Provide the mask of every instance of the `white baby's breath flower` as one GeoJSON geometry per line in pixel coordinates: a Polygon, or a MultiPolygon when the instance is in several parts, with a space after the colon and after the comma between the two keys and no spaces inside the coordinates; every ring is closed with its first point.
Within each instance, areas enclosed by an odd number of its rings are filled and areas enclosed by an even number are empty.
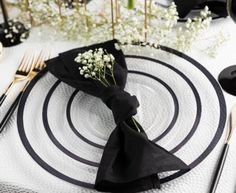
{"type": "Polygon", "coordinates": [[[113,55],[111,54],[110,53],[110,57],[113,62],[115,59],[113,55]]]}
{"type": "Polygon", "coordinates": [[[91,56],[87,54],[86,56],[85,54],[85,59],[89,59],[90,57],[91,56]]]}
{"type": "Polygon", "coordinates": [[[117,43],[113,44],[115,45],[115,49],[117,50],[121,50],[121,48],[119,44],[117,43]]]}
{"type": "Polygon", "coordinates": [[[87,60],[83,60],[82,63],[83,64],[87,64],[87,60]]]}
{"type": "Polygon", "coordinates": [[[110,62],[111,60],[111,59],[108,55],[104,55],[104,61],[106,62],[110,62]]]}
{"type": "MultiPolygon", "coordinates": [[[[146,30],[147,36],[147,41],[151,43],[177,48],[179,47],[177,42],[182,42],[187,51],[190,45],[196,42],[196,38],[201,36],[200,30],[201,31],[208,28],[211,20],[209,20],[210,16],[208,7],[205,7],[199,14],[200,19],[193,20],[187,24],[186,23],[178,23],[178,18],[179,19],[176,6],[173,0],[169,7],[162,7],[158,5],[157,1],[149,1],[152,3],[148,12],[151,11],[148,18],[148,29],[143,29],[144,23],[144,1],[136,1],[135,10],[128,10],[125,2],[119,0],[120,14],[115,23],[115,38],[119,40],[121,46],[126,45],[131,46],[132,43],[145,41],[144,33],[146,30]],[[185,33],[185,24],[188,28],[186,34],[184,42],[178,39],[179,34],[174,30],[183,25],[183,33],[185,33]]],[[[46,23],[54,30],[50,38],[55,39],[59,37],[71,40],[76,40],[84,44],[92,44],[98,40],[105,41],[111,38],[112,32],[110,14],[110,8],[109,4],[105,4],[103,12],[94,12],[94,10],[89,8],[86,11],[73,0],[73,9],[69,9],[66,5],[66,1],[60,1],[60,6],[58,7],[58,1],[41,0],[37,1],[29,0],[31,1],[16,1],[10,6],[14,6],[20,10],[19,14],[19,18],[31,27],[30,22],[33,26],[39,26],[46,23]],[[26,13],[25,9],[27,6],[29,10],[26,13]],[[26,2],[30,3],[28,6],[26,2]]],[[[117,50],[120,50],[118,42],[114,45],[117,50]]],[[[89,50],[88,53],[93,53],[95,50],[89,50]]],[[[80,63],[83,60],[74,60],[80,63]]],[[[98,48],[101,52],[106,50],[98,48]]],[[[12,26],[13,22],[9,22],[9,25],[12,26]]],[[[90,56],[88,54],[86,58],[87,60],[90,56]]],[[[137,50],[140,49],[136,47],[137,50]]]]}
{"type": "Polygon", "coordinates": [[[85,74],[84,77],[86,78],[90,78],[90,75],[89,74],[85,74]]]}
{"type": "Polygon", "coordinates": [[[104,53],[103,49],[101,48],[98,49],[99,53],[104,53]]]}
{"type": "Polygon", "coordinates": [[[103,58],[99,56],[95,56],[95,62],[99,63],[102,59],[103,58]]]}
{"type": "Polygon", "coordinates": [[[107,53],[107,51],[101,48],[99,48],[94,50],[90,50],[81,54],[81,53],[73,60],[83,66],[79,66],[78,69],[80,71],[80,75],[84,76],[86,79],[89,78],[100,81],[104,86],[109,86],[109,82],[105,79],[107,75],[112,77],[114,83],[116,84],[116,83],[113,72],[113,68],[115,57],[111,54],[107,53]]]}
{"type": "Polygon", "coordinates": [[[104,67],[104,62],[103,61],[99,61],[101,62],[97,63],[97,67],[100,69],[104,67]]]}

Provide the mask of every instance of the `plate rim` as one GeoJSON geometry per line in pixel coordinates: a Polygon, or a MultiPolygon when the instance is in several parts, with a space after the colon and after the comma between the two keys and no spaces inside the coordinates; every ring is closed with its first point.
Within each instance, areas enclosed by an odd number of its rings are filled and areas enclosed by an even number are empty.
{"type": "MultiPolygon", "coordinates": [[[[159,50],[168,52],[182,58],[186,60],[193,65],[204,74],[209,81],[213,86],[218,98],[219,102],[220,111],[218,129],[217,127],[216,133],[211,142],[201,155],[198,157],[202,159],[198,164],[196,160],[192,163],[190,165],[192,169],[208,156],[215,147],[221,137],[223,133],[226,120],[227,109],[225,100],[222,89],[216,80],[205,67],[204,67],[198,62],[189,56],[181,52],[169,47],[163,46],[159,46],[159,50]]],[[[17,114],[17,120],[18,132],[21,140],[26,150],[35,161],[43,168],[51,174],[55,176],[68,182],[68,179],[71,183],[87,188],[92,188],[95,186],[92,184],[73,179],[59,172],[50,166],[43,160],[41,159],[33,149],[28,141],[25,133],[21,131],[23,126],[24,129],[23,119],[24,107],[27,99],[30,92],[26,92],[25,92],[20,103],[17,114]],[[22,117],[20,116],[22,113],[22,117]],[[25,142],[24,137],[26,140],[25,142]]],[[[180,171],[172,175],[161,179],[161,183],[164,183],[174,179],[181,176],[188,172],[182,172],[180,171]]],[[[27,90],[31,87],[33,88],[34,84],[47,72],[47,68],[46,68],[38,74],[31,82],[27,90]]]]}

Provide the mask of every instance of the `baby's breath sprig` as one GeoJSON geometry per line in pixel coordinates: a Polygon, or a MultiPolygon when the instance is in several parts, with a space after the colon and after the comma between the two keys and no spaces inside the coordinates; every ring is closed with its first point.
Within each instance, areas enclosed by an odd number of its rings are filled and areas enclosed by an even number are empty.
{"type": "Polygon", "coordinates": [[[217,58],[216,57],[219,51],[219,48],[225,43],[229,40],[229,35],[224,33],[221,30],[221,32],[214,37],[213,36],[212,44],[209,45],[206,49],[202,50],[205,54],[206,53],[213,58],[217,58]]]}
{"type": "Polygon", "coordinates": [[[100,48],[98,48],[94,50],[90,50],[83,53],[79,53],[75,60],[80,66],[78,68],[80,72],[80,74],[86,78],[90,78],[94,80],[98,81],[107,87],[111,86],[111,82],[109,82],[110,78],[113,80],[113,84],[117,85],[116,84],[116,83],[114,75],[114,69],[115,59],[113,55],[108,53],[106,49],[100,48]]]}
{"type": "MultiPolygon", "coordinates": [[[[94,50],[89,50],[83,53],[79,53],[77,57],[73,60],[79,64],[78,70],[80,71],[80,75],[87,79],[90,78],[94,80],[98,81],[106,87],[109,87],[113,84],[109,81],[112,79],[114,85],[116,85],[116,81],[114,76],[114,72],[115,58],[112,54],[108,53],[106,49],[101,48],[97,48],[94,50]]],[[[131,118],[138,132],[140,132],[140,129],[136,121],[132,116],[131,118]]],[[[116,42],[115,47],[118,50],[120,50],[120,44],[116,42]]]]}
{"type": "Polygon", "coordinates": [[[188,18],[184,26],[177,29],[176,37],[177,37],[175,44],[175,46],[178,50],[183,51],[191,50],[189,49],[193,46],[192,45],[202,33],[208,29],[212,20],[211,13],[208,7],[206,7],[200,12],[200,16],[197,16],[192,19],[188,18]]]}

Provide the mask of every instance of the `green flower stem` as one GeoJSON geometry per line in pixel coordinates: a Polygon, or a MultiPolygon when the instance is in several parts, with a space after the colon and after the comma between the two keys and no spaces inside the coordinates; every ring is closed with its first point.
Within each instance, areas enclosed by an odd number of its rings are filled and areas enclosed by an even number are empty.
{"type": "MultiPolygon", "coordinates": [[[[110,73],[112,74],[107,73],[108,75],[112,77],[114,84],[117,85],[114,75],[113,70],[114,69],[113,66],[110,70],[110,73]]],[[[111,65],[114,66],[114,65],[115,64],[111,65]]]]}
{"type": "Polygon", "coordinates": [[[104,75],[103,75],[105,78],[106,74],[106,67],[104,67],[104,75]]]}
{"type": "Polygon", "coordinates": [[[111,74],[107,72],[106,71],[106,75],[110,75],[108,76],[112,77],[113,82],[116,86],[117,84],[112,70],[110,70],[111,72],[111,74]]]}
{"type": "Polygon", "coordinates": [[[115,79],[114,75],[113,71],[114,73],[114,67],[115,63],[113,61],[112,68],[110,69],[113,81],[115,85],[117,84],[115,79]]]}
{"type": "Polygon", "coordinates": [[[108,85],[110,84],[106,84],[108,83],[101,81],[103,80],[98,80],[106,87],[110,86],[108,85]]]}
{"type": "Polygon", "coordinates": [[[99,81],[101,78],[101,70],[99,70],[98,77],[99,81]]]}
{"type": "Polygon", "coordinates": [[[101,78],[103,79],[103,80],[109,87],[110,85],[110,83],[106,80],[105,76],[101,78]]]}
{"type": "Polygon", "coordinates": [[[136,121],[132,116],[131,118],[135,126],[138,131],[139,133],[140,131],[139,127],[136,122],[136,121]]]}
{"type": "Polygon", "coordinates": [[[135,1],[136,0],[128,0],[128,7],[127,5],[128,9],[134,9],[135,1]]]}
{"type": "Polygon", "coordinates": [[[116,86],[116,82],[113,72],[112,75],[111,75],[114,83],[116,86]]]}
{"type": "Polygon", "coordinates": [[[110,86],[108,85],[107,84],[107,83],[102,80],[101,79],[96,77],[92,77],[92,79],[93,79],[100,82],[102,84],[106,87],[110,86]]]}
{"type": "Polygon", "coordinates": [[[112,76],[113,75],[108,72],[106,72],[106,75],[112,76]]]}

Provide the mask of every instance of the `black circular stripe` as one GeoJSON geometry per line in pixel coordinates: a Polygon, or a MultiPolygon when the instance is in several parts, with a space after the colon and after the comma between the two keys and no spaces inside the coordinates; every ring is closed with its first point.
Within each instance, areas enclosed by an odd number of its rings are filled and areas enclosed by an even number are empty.
{"type": "Polygon", "coordinates": [[[76,155],[64,147],[56,138],[52,132],[52,131],[49,125],[48,118],[48,105],[51,97],[53,93],[57,87],[60,83],[62,81],[58,80],[51,88],[49,91],[49,93],[47,95],[43,105],[43,113],[42,111],[43,121],[44,127],[50,139],[54,144],[58,148],[64,153],[70,157],[80,162],[94,167],[98,167],[99,165],[99,163],[94,162],[84,159],[79,156],[76,155]]]}
{"type": "MultiPolygon", "coordinates": [[[[170,86],[160,79],[150,74],[143,72],[131,70],[127,71],[130,73],[131,73],[143,75],[147,77],[149,77],[157,81],[166,88],[171,95],[174,103],[175,108],[174,115],[170,123],[163,133],[153,140],[155,142],[161,139],[167,134],[169,133],[175,124],[177,120],[179,112],[179,103],[177,98],[174,92],[171,88],[170,86]]],[[[82,135],[80,133],[75,127],[72,121],[71,116],[71,106],[74,99],[76,95],[79,91],[77,89],[72,95],[70,99],[69,100],[67,108],[67,119],[70,126],[72,130],[78,137],[86,142],[91,145],[98,148],[104,148],[104,146],[98,144],[93,142],[86,138],[82,135]]]]}
{"type": "Polygon", "coordinates": [[[83,182],[67,176],[58,171],[49,165],[43,160],[41,158],[34,150],[28,140],[24,129],[24,124],[23,117],[26,101],[32,89],[39,79],[45,74],[46,70],[43,70],[31,81],[23,95],[21,99],[17,114],[17,122],[19,135],[23,144],[27,151],[30,155],[40,166],[53,175],[57,177],[73,184],[88,188],[94,188],[94,185],[89,183],[83,182]]]}
{"type": "Polygon", "coordinates": [[[72,104],[73,101],[75,97],[79,91],[80,90],[75,90],[71,96],[68,103],[66,111],[67,119],[69,125],[72,130],[77,137],[78,137],[85,142],[97,148],[104,149],[104,146],[91,141],[91,140],[88,139],[81,134],[80,133],[75,127],[72,121],[70,113],[71,108],[72,104]]]}
{"type": "MultiPolygon", "coordinates": [[[[140,74],[142,74],[158,81],[159,82],[168,90],[172,97],[174,101],[175,109],[174,116],[172,120],[168,126],[164,131],[164,132],[159,135],[159,136],[152,140],[152,141],[156,142],[158,141],[168,134],[174,126],[177,120],[179,113],[179,103],[177,98],[174,92],[170,86],[162,80],[150,74],[143,72],[130,70],[129,72],[134,72],[140,74]]],[[[126,56],[127,58],[127,55],[126,56]]]]}
{"type": "MultiPolygon", "coordinates": [[[[61,82],[59,79],[50,89],[46,97],[45,101],[43,105],[43,114],[42,112],[44,126],[47,134],[56,147],[58,148],[64,153],[70,157],[76,160],[91,166],[98,167],[100,163],[93,162],[82,158],[76,155],[67,149],[57,140],[52,131],[49,125],[48,118],[48,106],[51,98],[54,92],[61,82]]],[[[175,109],[173,118],[171,122],[165,131],[169,132],[174,125],[177,119],[179,112],[179,104],[176,96],[172,89],[164,82],[158,78],[152,75],[143,72],[137,71],[129,71],[129,73],[137,74],[149,77],[157,81],[165,87],[171,95],[174,103],[175,109]]],[[[89,140],[81,135],[75,128],[72,122],[70,114],[70,110],[71,108],[72,102],[75,96],[79,91],[77,89],[72,95],[69,100],[67,108],[67,116],[69,124],[72,124],[72,130],[73,130],[77,131],[76,135],[77,135],[83,140],[89,144],[93,146],[96,145],[95,147],[96,147],[100,146],[89,140]]],[[[103,145],[102,148],[103,150],[103,145]]]]}
{"type": "Polygon", "coordinates": [[[90,145],[91,145],[100,149],[104,149],[104,146],[93,142],[85,137],[81,134],[80,133],[75,127],[72,121],[70,113],[71,108],[72,104],[73,101],[75,97],[79,91],[80,90],[75,90],[71,96],[68,103],[66,110],[66,115],[68,123],[69,124],[71,129],[74,133],[74,134],[85,142],[89,144],[90,145]]]}
{"type": "MultiPolygon", "coordinates": [[[[222,135],[224,129],[226,118],[226,106],[224,97],[222,91],[220,87],[214,78],[203,66],[193,59],[186,55],[178,51],[164,46],[160,46],[159,49],[171,53],[180,57],[186,60],[191,63],[197,68],[206,76],[213,86],[217,95],[219,100],[220,114],[219,123],[215,135],[212,140],[208,146],[199,157],[190,164],[190,167],[193,168],[206,158],[209,154],[214,148],[222,135]]],[[[44,161],[39,157],[30,144],[25,133],[24,126],[24,122],[23,118],[24,110],[27,98],[28,98],[29,94],[36,83],[46,71],[46,69],[39,74],[37,76],[30,84],[23,95],[18,109],[17,119],[18,129],[19,135],[23,144],[27,151],[36,162],[47,171],[61,179],[66,181],[80,186],[89,188],[93,188],[93,184],[82,182],[69,177],[61,173],[50,166],[44,161]]],[[[161,183],[167,182],[180,176],[184,174],[184,172],[178,172],[162,179],[161,178],[161,183]]]]}
{"type": "MultiPolygon", "coordinates": [[[[174,54],[184,59],[192,64],[202,72],[207,78],[210,81],[214,88],[219,101],[220,112],[219,121],[219,122],[215,135],[209,145],[199,157],[189,165],[192,169],[202,162],[210,153],[214,148],[217,144],[221,137],[223,133],[226,121],[227,111],[225,99],[222,91],[219,84],[206,68],[204,67],[198,62],[192,58],[185,54],[174,49],[164,46],[160,46],[160,49],[167,52],[174,54]]],[[[161,179],[161,183],[164,183],[174,179],[186,173],[187,172],[180,171],[176,173],[165,178],[161,179]]]]}
{"type": "MultiPolygon", "coordinates": [[[[127,58],[135,58],[152,61],[153,62],[158,63],[172,70],[178,74],[185,80],[192,90],[196,100],[197,111],[194,123],[188,134],[176,147],[169,151],[172,153],[175,153],[187,143],[193,135],[197,129],[198,125],[200,121],[202,109],[200,96],[199,95],[196,88],[195,87],[188,77],[183,73],[177,69],[170,65],[164,62],[160,61],[156,59],[150,58],[143,56],[130,55],[126,55],[127,58]]],[[[157,142],[158,138],[157,138],[152,141],[157,142]]]]}
{"type": "MultiPolygon", "coordinates": [[[[17,119],[17,123],[20,122],[22,123],[18,125],[18,129],[20,137],[26,149],[34,160],[43,168],[50,173],[58,177],[59,178],[69,182],[73,184],[88,188],[93,188],[94,185],[76,180],[65,175],[55,169],[42,160],[33,149],[28,140],[25,134],[23,121],[23,117],[24,107],[26,103],[26,101],[30,93],[34,86],[37,82],[42,76],[45,72],[45,70],[44,70],[32,81],[31,82],[29,86],[25,92],[20,103],[23,103],[23,107],[22,105],[19,106],[18,113],[21,111],[22,119],[17,119]],[[23,131],[19,129],[22,127],[23,131]],[[22,107],[21,109],[19,108],[22,107]]],[[[49,137],[54,144],[62,151],[69,156],[75,159],[76,160],[89,165],[97,167],[97,163],[86,160],[76,155],[69,151],[59,143],[59,142],[52,133],[48,123],[47,117],[47,113],[43,113],[43,121],[45,129],[49,137]]],[[[48,108],[49,101],[53,92],[60,83],[59,79],[52,87],[46,97],[43,107],[43,112],[47,112],[47,106],[48,108]]],[[[172,97],[173,97],[174,104],[178,106],[178,102],[177,98],[171,89],[167,84],[167,89],[172,93],[174,94],[172,97]],[[177,102],[176,104],[174,103],[177,102]]],[[[178,112],[178,107],[177,110],[174,114],[174,116],[173,120],[177,120],[178,112]]],[[[146,73],[137,71],[137,74],[141,73],[139,74],[147,75],[153,78],[152,76],[146,73]]],[[[161,84],[163,81],[155,77],[154,78],[154,79],[159,80],[161,84]]]]}

